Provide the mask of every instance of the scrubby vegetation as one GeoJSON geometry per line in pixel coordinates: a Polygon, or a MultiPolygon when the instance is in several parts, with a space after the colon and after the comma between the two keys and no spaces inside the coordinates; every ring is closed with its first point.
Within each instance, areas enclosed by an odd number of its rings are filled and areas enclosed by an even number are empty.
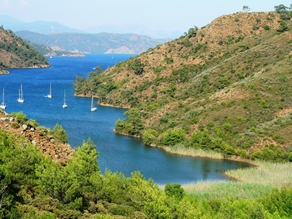
{"type": "Polygon", "coordinates": [[[66,131],[62,126],[57,123],[51,131],[50,133],[57,139],[61,141],[63,143],[68,143],[68,135],[66,131]]]}
{"type": "MultiPolygon", "coordinates": [[[[76,148],[74,155],[66,164],[61,164],[42,154],[36,146],[27,141],[21,136],[16,136],[0,129],[0,218],[7,218],[111,218],[289,218],[292,214],[292,187],[275,188],[252,184],[228,184],[229,193],[217,184],[213,187],[217,192],[210,190],[206,192],[188,189],[188,192],[180,184],[168,184],[162,189],[155,185],[152,180],[147,180],[138,172],[132,173],[131,177],[126,177],[121,173],[107,171],[102,175],[97,162],[98,154],[93,143],[90,139],[83,142],[82,146],[76,148]],[[239,192],[250,187],[258,189],[258,193],[253,197],[240,196],[239,192]]],[[[200,188],[199,184],[194,188],[200,188]]]]}
{"type": "Polygon", "coordinates": [[[41,53],[37,51],[30,45],[19,37],[14,34],[11,30],[5,30],[1,25],[0,30],[0,68],[5,68],[28,67],[49,67],[49,64],[47,60],[41,53]]]}
{"type": "Polygon", "coordinates": [[[118,133],[133,135],[139,137],[148,145],[154,145],[172,148],[177,145],[192,149],[202,149],[221,153],[225,157],[238,157],[255,160],[260,159],[281,162],[292,161],[292,140],[290,131],[292,127],[291,89],[291,52],[292,48],[291,39],[291,8],[281,5],[275,7],[275,12],[248,13],[248,7],[244,8],[244,12],[221,16],[205,27],[199,29],[195,26],[178,39],[157,47],[106,70],[102,73],[91,73],[88,78],[77,77],[74,84],[77,95],[91,95],[92,92],[99,97],[99,103],[130,108],[126,113],[128,117],[123,120],[118,120],[115,128],[118,133]]]}

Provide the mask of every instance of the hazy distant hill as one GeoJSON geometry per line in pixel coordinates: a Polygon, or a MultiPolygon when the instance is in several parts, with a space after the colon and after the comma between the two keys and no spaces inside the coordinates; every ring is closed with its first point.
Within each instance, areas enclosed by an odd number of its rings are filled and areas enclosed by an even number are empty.
{"type": "Polygon", "coordinates": [[[55,50],[48,46],[43,45],[30,42],[31,41],[27,41],[27,43],[33,47],[35,49],[45,56],[84,56],[84,54],[83,53],[71,52],[66,51],[62,50],[55,50]]]}
{"type": "Polygon", "coordinates": [[[34,32],[28,31],[19,31],[15,33],[22,38],[37,44],[45,45],[50,47],[54,50],[61,50],[73,52],[90,53],[115,53],[134,54],[138,54],[151,48],[168,41],[168,39],[160,39],[160,40],[151,38],[151,37],[134,34],[125,34],[103,33],[93,34],[71,33],[42,34],[34,32]]]}
{"type": "Polygon", "coordinates": [[[292,83],[291,73],[292,55],[292,29],[291,12],[281,14],[273,12],[267,13],[248,13],[244,12],[219,17],[201,29],[191,28],[186,35],[147,51],[137,56],[106,70],[103,74],[92,73],[89,78],[76,77],[75,90],[77,95],[89,95],[93,92],[99,95],[99,103],[121,107],[129,107],[128,118],[123,121],[119,120],[116,125],[116,132],[139,136],[147,144],[171,147],[175,145],[218,151],[228,157],[239,156],[243,158],[285,161],[292,161],[292,109],[291,105],[292,83]]]}
{"type": "Polygon", "coordinates": [[[15,32],[18,31],[26,30],[45,34],[52,33],[69,32],[82,33],[83,31],[63,25],[57,22],[44,21],[24,22],[21,21],[10,16],[4,15],[0,15],[0,25],[3,25],[5,29],[9,29],[15,32]]]}
{"type": "Polygon", "coordinates": [[[44,21],[24,22],[7,15],[0,15],[0,25],[3,25],[5,29],[10,29],[15,32],[16,31],[21,31],[25,30],[44,34],[55,33],[89,33],[93,34],[102,32],[115,33],[123,34],[130,33],[141,35],[146,35],[155,38],[159,39],[164,38],[169,38],[174,39],[180,37],[183,33],[179,31],[174,31],[154,30],[147,27],[136,24],[126,25],[127,26],[104,25],[96,26],[89,28],[81,29],[83,30],[68,27],[64,25],[57,22],[44,21]]]}
{"type": "Polygon", "coordinates": [[[184,34],[183,33],[182,31],[172,31],[154,30],[144,26],[138,25],[128,25],[120,27],[121,26],[107,25],[101,25],[99,26],[95,26],[90,28],[84,29],[85,32],[92,33],[106,32],[111,33],[118,33],[122,34],[129,33],[135,33],[141,35],[146,35],[157,39],[166,38],[174,39],[179,37],[184,34]]]}

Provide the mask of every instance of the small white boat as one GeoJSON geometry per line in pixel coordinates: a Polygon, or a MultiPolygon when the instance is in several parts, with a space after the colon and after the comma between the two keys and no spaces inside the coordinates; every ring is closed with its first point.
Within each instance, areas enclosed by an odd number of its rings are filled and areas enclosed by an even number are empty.
{"type": "Polygon", "coordinates": [[[62,107],[65,108],[69,107],[68,106],[66,102],[66,90],[64,90],[64,103],[62,107]]]}
{"type": "Polygon", "coordinates": [[[22,84],[20,85],[19,94],[19,98],[16,100],[20,103],[23,103],[24,102],[22,88],[22,84]]]}
{"type": "Polygon", "coordinates": [[[3,92],[2,103],[0,104],[0,108],[3,109],[7,108],[6,107],[5,101],[4,98],[4,89],[3,87],[3,92]]]}
{"type": "Polygon", "coordinates": [[[92,95],[91,108],[91,112],[93,112],[97,110],[97,108],[93,106],[93,95],[92,95]]]}
{"type": "Polygon", "coordinates": [[[48,98],[52,98],[52,87],[50,82],[50,92],[47,96],[48,98]]]}

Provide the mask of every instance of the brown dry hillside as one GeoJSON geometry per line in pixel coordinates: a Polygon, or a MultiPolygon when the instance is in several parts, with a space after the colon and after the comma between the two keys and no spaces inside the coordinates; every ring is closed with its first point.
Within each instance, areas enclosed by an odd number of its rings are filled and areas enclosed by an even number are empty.
{"type": "Polygon", "coordinates": [[[0,27],[0,68],[44,68],[49,67],[49,64],[45,57],[34,49],[19,37],[16,36],[12,31],[3,29],[3,27],[0,27]]]}
{"type": "Polygon", "coordinates": [[[76,95],[86,95],[92,92],[98,94],[100,104],[131,108],[128,116],[135,115],[136,120],[129,118],[117,124],[116,128],[118,132],[139,135],[146,144],[152,144],[168,146],[179,144],[189,147],[198,147],[220,151],[227,155],[238,155],[243,157],[252,158],[262,157],[266,153],[277,154],[284,153],[280,157],[287,160],[290,155],[292,161],[291,108],[292,79],[291,70],[292,33],[290,19],[283,20],[279,13],[271,12],[252,13],[243,12],[234,14],[221,16],[208,25],[200,29],[191,28],[187,34],[178,39],[159,46],[106,70],[103,74],[92,73],[88,79],[77,77],[75,81],[76,95]]]}
{"type": "Polygon", "coordinates": [[[13,134],[16,139],[20,136],[24,136],[26,142],[33,144],[45,154],[50,156],[53,160],[62,163],[66,163],[71,157],[73,151],[69,144],[64,144],[56,139],[56,138],[47,132],[49,131],[45,128],[34,126],[28,123],[27,124],[23,124],[17,121],[13,116],[6,114],[0,110],[0,130],[13,134]]]}

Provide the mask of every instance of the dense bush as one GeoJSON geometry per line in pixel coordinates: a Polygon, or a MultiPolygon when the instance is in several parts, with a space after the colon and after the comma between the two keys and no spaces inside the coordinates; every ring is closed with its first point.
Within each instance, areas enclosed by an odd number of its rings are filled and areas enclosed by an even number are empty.
{"type": "Polygon", "coordinates": [[[139,58],[136,58],[132,59],[129,63],[128,67],[130,68],[128,69],[134,70],[134,73],[138,75],[141,75],[143,73],[144,69],[144,64],[142,64],[141,60],[139,58]]]}
{"type": "Polygon", "coordinates": [[[125,134],[134,135],[141,135],[141,131],[142,131],[144,126],[142,122],[142,114],[139,109],[135,108],[132,108],[127,111],[123,114],[127,115],[127,118],[123,119],[124,120],[118,119],[115,126],[115,128],[116,132],[125,134]]]}
{"type": "Polygon", "coordinates": [[[13,112],[12,111],[11,116],[15,118],[15,119],[18,123],[25,124],[25,123],[27,120],[27,119],[26,115],[22,112],[13,112]]]}
{"type": "Polygon", "coordinates": [[[65,129],[63,129],[63,127],[57,123],[54,127],[52,131],[51,130],[51,134],[63,143],[68,143],[68,137],[67,133],[65,129]]]}
{"type": "Polygon", "coordinates": [[[147,145],[156,144],[156,141],[158,136],[158,132],[156,130],[152,129],[147,129],[143,132],[142,137],[142,139],[145,144],[147,145]]]}
{"type": "Polygon", "coordinates": [[[163,142],[162,142],[164,145],[171,146],[175,145],[179,143],[182,143],[185,139],[186,135],[185,131],[181,128],[177,128],[179,129],[170,129],[167,131],[166,132],[163,137],[163,142]]]}

